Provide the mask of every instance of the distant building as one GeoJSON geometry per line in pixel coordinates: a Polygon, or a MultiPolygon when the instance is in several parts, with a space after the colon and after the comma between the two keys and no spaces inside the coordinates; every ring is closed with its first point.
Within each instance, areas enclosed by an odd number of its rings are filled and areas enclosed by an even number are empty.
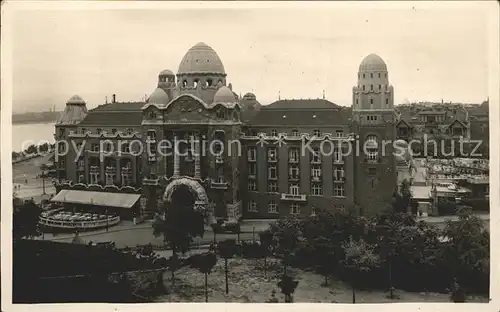
{"type": "MultiPolygon", "coordinates": [[[[78,95],[70,99],[62,116],[56,125],[56,140],[68,140],[84,150],[80,158],[73,149],[57,160],[58,172],[57,190],[79,190],[108,193],[111,200],[91,203],[97,206],[108,206],[120,200],[123,193],[131,193],[140,195],[136,202],[123,200],[119,206],[108,209],[132,209],[135,215],[153,215],[161,201],[183,200],[198,207],[207,209],[211,215],[220,218],[276,218],[281,215],[312,215],[316,208],[358,210],[367,215],[389,207],[396,184],[396,160],[389,145],[382,153],[382,140],[396,140],[393,86],[389,83],[387,65],[378,55],[370,54],[359,65],[357,85],[352,89],[353,100],[352,109],[341,107],[325,99],[297,100],[280,100],[262,107],[252,92],[240,98],[227,81],[226,71],[217,53],[205,43],[198,43],[189,50],[181,61],[176,74],[169,70],[160,71],[157,88],[145,102],[119,103],[114,95],[112,102],[87,111],[85,103],[78,95]],[[209,144],[215,140],[241,142],[241,154],[237,150],[237,144],[214,148],[222,153],[197,153],[204,146],[181,143],[178,150],[182,152],[162,156],[160,142],[193,138],[207,140],[209,144]],[[361,146],[361,152],[347,153],[348,146],[361,146]],[[140,144],[150,146],[149,152],[137,153],[140,144]],[[113,153],[101,157],[100,145],[113,153]],[[325,146],[327,151],[323,154],[319,150],[325,146]],[[310,149],[303,148],[305,143],[310,149]]],[[[66,202],[64,197],[57,195],[53,201],[66,202]]]]}

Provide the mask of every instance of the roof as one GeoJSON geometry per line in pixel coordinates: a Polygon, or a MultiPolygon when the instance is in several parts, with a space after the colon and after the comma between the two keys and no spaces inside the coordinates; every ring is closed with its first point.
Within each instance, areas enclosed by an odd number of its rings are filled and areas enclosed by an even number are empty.
{"type": "Polygon", "coordinates": [[[168,95],[163,89],[159,88],[157,88],[151,95],[148,99],[148,104],[155,104],[166,105],[168,104],[170,100],[168,95]]]}
{"type": "Polygon", "coordinates": [[[131,208],[139,199],[141,195],[139,194],[116,193],[102,192],[91,191],[71,190],[61,190],[58,194],[51,199],[52,202],[58,202],[78,204],[87,204],[101,206],[123,208],[131,208]]]}
{"type": "Polygon", "coordinates": [[[293,109],[304,110],[327,109],[340,109],[340,106],[329,101],[325,99],[286,99],[284,100],[279,100],[268,105],[262,107],[262,110],[287,110],[293,109]]]}
{"type": "Polygon", "coordinates": [[[80,125],[128,125],[132,126],[137,125],[141,125],[142,121],[142,107],[146,104],[143,102],[127,102],[123,103],[112,103],[100,105],[93,109],[89,110],[87,115],[80,123],[80,125]]]}
{"type": "Polygon", "coordinates": [[[289,110],[279,109],[270,109],[267,107],[263,106],[253,118],[249,121],[248,125],[252,126],[265,125],[289,126],[294,125],[310,126],[319,125],[333,126],[340,125],[344,125],[348,122],[349,114],[346,114],[344,110],[335,109],[335,108],[318,110],[316,109],[293,109],[289,110]]]}
{"type": "Polygon", "coordinates": [[[209,46],[202,42],[199,42],[194,46],[190,48],[181,61],[179,67],[178,71],[178,75],[182,74],[193,73],[214,73],[221,74],[225,75],[225,70],[221,60],[215,51],[209,46]]]}
{"type": "Polygon", "coordinates": [[[85,104],[85,101],[78,95],[73,95],[67,102],[67,104],[85,104]]]}
{"type": "Polygon", "coordinates": [[[164,70],[159,73],[159,76],[174,76],[174,74],[171,70],[167,69],[164,70]]]}
{"type": "Polygon", "coordinates": [[[81,104],[76,105],[72,104],[68,102],[68,103],[57,121],[56,125],[74,125],[78,124],[85,118],[88,113],[86,106],[87,105],[79,105],[81,104]]]}
{"type": "Polygon", "coordinates": [[[412,197],[415,199],[428,199],[432,196],[430,196],[431,187],[429,186],[418,186],[412,185],[411,187],[412,197]]]}
{"type": "Polygon", "coordinates": [[[387,71],[387,66],[383,59],[379,56],[376,54],[372,53],[365,57],[362,61],[359,67],[359,71],[369,71],[373,70],[378,71],[387,71]]]}
{"type": "Polygon", "coordinates": [[[236,98],[234,93],[226,86],[222,86],[215,94],[213,102],[216,103],[232,103],[236,102],[236,98]]]}

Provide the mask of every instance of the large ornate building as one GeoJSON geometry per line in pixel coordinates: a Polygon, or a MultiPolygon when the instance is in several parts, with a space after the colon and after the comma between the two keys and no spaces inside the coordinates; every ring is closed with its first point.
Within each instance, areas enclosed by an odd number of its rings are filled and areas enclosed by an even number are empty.
{"type": "Polygon", "coordinates": [[[227,75],[221,59],[213,49],[204,43],[198,43],[186,53],[176,74],[169,70],[160,71],[157,87],[146,102],[118,103],[114,95],[112,102],[87,111],[85,102],[78,96],[72,96],[56,126],[56,139],[71,144],[60,143],[57,161],[58,179],[54,182],[59,192],[53,200],[70,204],[94,205],[132,212],[136,215],[150,215],[157,210],[160,202],[180,201],[207,209],[212,216],[223,218],[276,218],[280,215],[313,215],[316,209],[355,209],[363,213],[374,213],[390,205],[396,184],[396,161],[390,144],[382,150],[381,140],[395,141],[396,135],[393,88],[389,83],[387,65],[378,55],[371,54],[362,60],[358,73],[358,81],[352,91],[352,107],[339,106],[325,99],[299,100],[281,100],[262,107],[252,92],[239,97],[227,81],[227,75]]]}

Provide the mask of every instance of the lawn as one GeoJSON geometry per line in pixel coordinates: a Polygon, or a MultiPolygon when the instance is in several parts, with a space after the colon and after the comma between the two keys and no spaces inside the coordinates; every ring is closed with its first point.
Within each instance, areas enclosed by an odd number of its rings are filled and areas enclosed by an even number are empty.
{"type": "MultiPolygon", "coordinates": [[[[276,269],[282,266],[276,260],[272,260],[274,269],[268,271],[267,277],[264,277],[263,260],[251,260],[237,258],[229,260],[229,295],[225,294],[224,260],[220,259],[208,277],[209,302],[265,303],[271,296],[272,289],[276,291],[276,297],[280,303],[284,303],[284,297],[277,286],[276,269]]],[[[325,303],[352,303],[352,291],[349,285],[337,280],[329,280],[328,286],[324,286],[324,277],[318,274],[298,269],[289,269],[299,282],[294,295],[294,302],[325,303]]],[[[175,272],[176,278],[173,286],[170,272],[164,272],[164,283],[169,293],[156,298],[156,302],[205,302],[204,281],[204,275],[195,269],[185,267],[175,272]]],[[[413,293],[396,290],[397,299],[391,300],[386,297],[387,293],[380,291],[361,291],[356,291],[356,303],[365,303],[408,302],[449,302],[449,294],[425,293],[413,293]]],[[[487,302],[486,298],[472,297],[467,301],[480,302],[487,302]]]]}

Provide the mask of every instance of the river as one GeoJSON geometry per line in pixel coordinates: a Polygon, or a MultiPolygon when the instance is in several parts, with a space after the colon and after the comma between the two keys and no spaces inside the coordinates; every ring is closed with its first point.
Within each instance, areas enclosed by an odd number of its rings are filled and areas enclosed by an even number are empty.
{"type": "Polygon", "coordinates": [[[12,124],[12,150],[17,152],[21,151],[25,149],[29,146],[33,144],[42,144],[47,142],[54,143],[55,123],[35,123],[31,124],[12,124]]]}

